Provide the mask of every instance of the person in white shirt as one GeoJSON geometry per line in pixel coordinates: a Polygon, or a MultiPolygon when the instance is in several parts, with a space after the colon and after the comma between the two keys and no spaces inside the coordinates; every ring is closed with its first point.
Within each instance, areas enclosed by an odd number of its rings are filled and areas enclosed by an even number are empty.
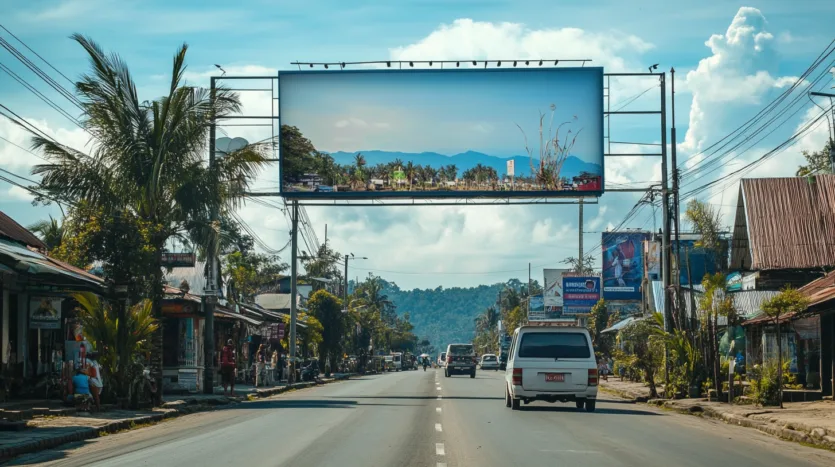
{"type": "Polygon", "coordinates": [[[98,352],[92,352],[87,356],[86,363],[87,361],[86,373],[90,378],[90,389],[96,405],[96,410],[100,410],[100,395],[103,389],[103,383],[102,368],[98,361],[98,352]]]}

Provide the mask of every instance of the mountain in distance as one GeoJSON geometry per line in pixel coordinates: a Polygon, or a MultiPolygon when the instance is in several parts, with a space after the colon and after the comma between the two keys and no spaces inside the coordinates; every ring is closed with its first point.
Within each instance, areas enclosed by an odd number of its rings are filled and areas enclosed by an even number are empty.
{"type": "MultiPolygon", "coordinates": [[[[506,172],[506,162],[513,158],[515,167],[515,175],[530,175],[531,158],[527,156],[516,155],[509,158],[498,157],[474,151],[469,151],[449,156],[433,152],[411,153],[370,150],[351,152],[341,151],[330,153],[336,162],[342,165],[349,165],[354,163],[355,154],[362,153],[365,158],[367,166],[372,166],[378,164],[385,164],[399,158],[405,163],[411,160],[414,164],[427,165],[436,168],[451,164],[456,165],[459,176],[466,170],[473,168],[478,164],[494,168],[500,176],[504,176],[506,172]]],[[[570,156],[565,159],[560,175],[570,178],[585,172],[596,174],[603,174],[602,167],[598,164],[585,162],[575,156],[570,156]]],[[[532,162],[535,168],[539,165],[539,160],[535,158],[532,162]]]]}
{"type": "Polygon", "coordinates": [[[410,317],[410,321],[414,326],[413,332],[420,338],[427,337],[438,352],[444,351],[449,343],[471,343],[475,335],[475,318],[490,306],[495,305],[499,292],[506,286],[502,283],[469,287],[462,287],[403,290],[395,283],[382,279],[383,292],[396,307],[397,314],[402,317],[407,311],[410,317]]]}

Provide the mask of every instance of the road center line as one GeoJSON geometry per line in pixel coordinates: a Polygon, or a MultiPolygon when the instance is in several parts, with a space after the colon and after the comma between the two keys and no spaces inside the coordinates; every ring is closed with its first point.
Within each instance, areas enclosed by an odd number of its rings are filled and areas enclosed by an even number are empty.
{"type": "Polygon", "coordinates": [[[438,463],[437,462],[436,467],[445,467],[448,465],[445,463],[438,463]]]}
{"type": "Polygon", "coordinates": [[[438,432],[442,432],[442,425],[440,423],[436,423],[435,426],[435,430],[438,432]]]}
{"type": "Polygon", "coordinates": [[[442,409],[441,407],[437,407],[436,410],[436,412],[440,414],[441,412],[442,414],[442,409]]]}
{"type": "Polygon", "coordinates": [[[444,444],[442,443],[436,443],[435,447],[436,451],[436,455],[440,456],[444,456],[445,454],[444,444]]]}
{"type": "Polygon", "coordinates": [[[438,395],[437,398],[437,400],[442,400],[442,396],[440,395],[438,395]]]}
{"type": "Polygon", "coordinates": [[[436,388],[439,392],[440,391],[442,390],[441,386],[437,386],[436,388]]]}

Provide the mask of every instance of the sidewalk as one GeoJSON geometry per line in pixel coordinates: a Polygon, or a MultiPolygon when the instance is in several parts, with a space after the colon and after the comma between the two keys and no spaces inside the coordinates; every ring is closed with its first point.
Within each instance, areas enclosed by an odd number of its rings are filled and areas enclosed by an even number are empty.
{"type": "Polygon", "coordinates": [[[784,408],[774,407],[758,407],[751,405],[739,405],[708,401],[704,399],[690,399],[668,400],[660,399],[648,400],[649,390],[643,383],[622,382],[610,377],[608,382],[602,380],[600,390],[637,402],[647,401],[651,404],[685,414],[707,416],[727,423],[756,429],[762,432],[785,439],[810,444],[835,450],[835,402],[825,401],[784,403],[784,408]]]}
{"type": "MultiPolygon", "coordinates": [[[[304,382],[291,385],[284,384],[266,388],[255,388],[251,386],[237,387],[233,397],[222,396],[222,388],[218,388],[215,395],[196,394],[182,395],[164,395],[164,405],[149,411],[106,410],[91,414],[76,413],[74,409],[67,409],[60,413],[43,411],[37,408],[49,405],[41,401],[19,401],[14,403],[15,415],[23,414],[14,421],[0,422],[0,463],[16,456],[56,447],[66,443],[95,438],[111,433],[161,421],[165,419],[207,410],[211,410],[219,406],[241,402],[251,398],[264,398],[292,390],[315,386],[317,382],[304,382]]],[[[334,381],[347,379],[353,374],[335,374],[330,378],[321,378],[317,384],[326,384],[334,381]]],[[[1,413],[0,419],[6,418],[1,413]]]]}

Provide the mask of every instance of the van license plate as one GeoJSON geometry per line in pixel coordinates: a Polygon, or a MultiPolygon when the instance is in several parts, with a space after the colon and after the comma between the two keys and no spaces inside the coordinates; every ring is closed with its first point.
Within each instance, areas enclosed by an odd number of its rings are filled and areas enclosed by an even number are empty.
{"type": "Polygon", "coordinates": [[[545,381],[548,382],[564,382],[564,377],[566,376],[562,373],[546,373],[545,376],[545,381]]]}

